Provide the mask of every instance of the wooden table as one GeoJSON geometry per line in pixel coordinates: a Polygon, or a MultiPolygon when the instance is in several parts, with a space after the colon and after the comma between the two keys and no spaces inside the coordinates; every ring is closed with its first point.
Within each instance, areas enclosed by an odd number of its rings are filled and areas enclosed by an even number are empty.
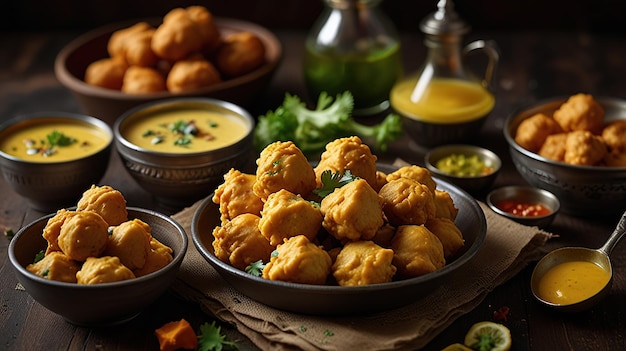
{"type": "MultiPolygon", "coordinates": [[[[585,92],[600,96],[626,97],[626,38],[588,35],[584,33],[512,32],[508,33],[472,33],[470,38],[494,39],[500,45],[501,59],[496,78],[497,92],[496,106],[476,143],[493,149],[504,160],[504,169],[494,186],[524,183],[512,165],[501,130],[506,118],[514,109],[542,98],[585,92]]],[[[609,350],[626,349],[626,245],[621,244],[613,251],[614,283],[610,295],[590,311],[574,314],[557,313],[541,306],[533,299],[529,286],[532,265],[503,285],[495,288],[475,310],[461,317],[428,345],[427,349],[437,350],[455,342],[462,342],[465,333],[473,323],[492,319],[493,311],[507,305],[511,310],[506,325],[512,330],[513,350],[609,350]]],[[[196,306],[171,293],[166,294],[136,319],[122,326],[99,329],[88,329],[71,325],[38,304],[25,292],[16,289],[16,280],[7,255],[8,240],[0,239],[0,349],[15,350],[62,349],[73,350],[112,350],[159,349],[153,330],[166,322],[184,317],[194,325],[213,320],[196,306]]],[[[69,92],[56,81],[53,71],[54,57],[63,45],[80,33],[66,32],[41,33],[2,33],[0,39],[0,117],[2,121],[21,114],[51,110],[78,112],[80,108],[69,92]]],[[[285,92],[306,96],[300,69],[304,32],[281,31],[276,32],[284,45],[285,53],[283,62],[270,85],[248,108],[256,116],[280,105],[285,92]]],[[[599,247],[612,231],[617,221],[617,216],[598,218],[578,218],[560,214],[548,230],[560,236],[546,244],[551,248],[569,245],[599,247]]],[[[11,190],[4,179],[0,179],[0,228],[16,230],[43,214],[29,209],[25,200],[11,190]]],[[[123,191],[130,206],[155,207],[152,197],[141,189],[123,169],[117,155],[113,155],[109,169],[102,182],[123,191]]],[[[426,53],[420,35],[407,33],[402,36],[406,71],[416,70],[426,53]]],[[[391,161],[397,157],[421,165],[426,150],[411,144],[404,138],[392,146],[387,154],[379,155],[381,161],[391,161]]],[[[255,348],[230,326],[224,325],[229,337],[239,340],[243,349],[255,348]]]]}

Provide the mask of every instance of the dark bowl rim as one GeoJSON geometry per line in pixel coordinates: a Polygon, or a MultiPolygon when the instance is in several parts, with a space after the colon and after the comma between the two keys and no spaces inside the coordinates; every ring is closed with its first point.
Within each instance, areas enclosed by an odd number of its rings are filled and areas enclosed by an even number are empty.
{"type": "Polygon", "coordinates": [[[111,23],[88,31],[73,39],[60,50],[55,59],[54,66],[55,75],[62,85],[72,90],[88,96],[126,101],[130,101],[150,99],[159,99],[178,96],[187,96],[204,95],[229,89],[239,86],[243,82],[253,81],[276,70],[282,60],[283,54],[282,44],[275,34],[267,28],[252,22],[226,17],[213,16],[213,18],[218,27],[239,28],[250,28],[256,33],[262,33],[262,39],[268,39],[275,51],[275,55],[268,60],[263,66],[241,76],[225,80],[218,84],[181,93],[161,92],[138,94],[127,94],[117,90],[109,89],[88,84],[70,72],[66,65],[67,58],[79,48],[93,40],[116,30],[124,28],[141,21],[157,24],[162,22],[162,17],[142,18],[111,23]]]}
{"type": "MultiPolygon", "coordinates": [[[[251,279],[253,282],[270,286],[274,286],[281,289],[303,289],[312,294],[351,294],[364,292],[383,291],[405,287],[424,282],[432,281],[444,275],[451,274],[467,262],[474,258],[482,246],[486,238],[487,225],[485,216],[477,201],[463,189],[437,177],[433,177],[437,184],[443,184],[447,188],[452,189],[468,199],[471,207],[478,213],[481,214],[478,218],[480,227],[478,235],[472,244],[461,256],[457,257],[452,261],[439,270],[417,277],[384,283],[359,286],[311,285],[280,281],[274,281],[251,275],[232,266],[218,259],[213,255],[209,254],[207,258],[204,254],[204,247],[198,234],[195,229],[195,223],[198,223],[200,215],[204,210],[212,201],[212,194],[207,197],[200,203],[193,216],[191,230],[192,241],[202,256],[209,260],[211,266],[217,265],[226,272],[231,275],[236,276],[240,279],[251,279]]],[[[391,165],[382,165],[388,167],[398,168],[391,165]]]]}
{"type": "Polygon", "coordinates": [[[49,110],[51,111],[43,111],[21,115],[10,119],[0,125],[0,134],[8,128],[18,124],[30,121],[51,119],[60,120],[70,120],[85,123],[93,126],[105,132],[108,136],[108,140],[105,146],[93,153],[77,159],[72,159],[64,161],[52,162],[32,162],[6,153],[0,150],[0,157],[4,158],[13,162],[31,165],[55,165],[75,163],[98,154],[110,148],[114,142],[115,137],[113,129],[105,122],[95,117],[86,114],[49,110]]]}
{"type": "Polygon", "coordinates": [[[173,256],[173,260],[164,267],[154,272],[136,278],[115,282],[96,284],[81,284],[56,281],[40,277],[34,274],[29,271],[19,263],[15,254],[15,246],[18,240],[26,230],[42,221],[47,220],[55,215],[55,213],[51,213],[38,218],[21,228],[10,241],[8,250],[10,263],[19,273],[28,279],[44,285],[50,285],[59,288],[66,288],[84,290],[88,291],[93,290],[118,288],[140,284],[158,277],[166,271],[170,271],[180,264],[185,257],[188,246],[188,238],[185,230],[177,221],[170,217],[153,210],[135,207],[128,207],[127,210],[146,214],[158,217],[175,226],[182,241],[182,248],[173,256]]]}
{"type": "Polygon", "coordinates": [[[547,190],[535,187],[522,185],[507,185],[509,186],[504,186],[491,190],[485,197],[486,202],[490,209],[498,214],[508,218],[530,221],[546,219],[554,216],[559,212],[561,207],[559,198],[554,194],[547,190]],[[507,191],[508,190],[518,190],[535,193],[539,194],[541,198],[548,198],[555,204],[555,208],[550,208],[551,212],[548,214],[541,216],[520,216],[501,210],[492,200],[493,196],[501,192],[507,191]]]}
{"type": "MultiPolygon", "coordinates": [[[[248,139],[252,137],[256,124],[254,117],[243,107],[234,103],[228,101],[215,98],[205,97],[172,97],[166,99],[147,102],[139,105],[130,109],[117,118],[113,127],[113,133],[116,144],[126,149],[156,157],[176,158],[201,156],[231,149],[236,149],[242,144],[246,143],[248,139]],[[223,146],[222,148],[188,153],[162,152],[148,149],[137,146],[126,139],[121,133],[120,128],[124,122],[135,114],[147,108],[154,108],[162,106],[181,104],[192,103],[211,105],[216,105],[231,111],[243,119],[249,127],[248,132],[239,140],[229,145],[223,146]]],[[[118,152],[125,152],[122,148],[118,147],[118,152]]],[[[232,157],[238,156],[233,152],[232,157]]]]}
{"type": "MultiPolygon", "coordinates": [[[[580,170],[589,171],[599,171],[605,173],[622,172],[626,170],[626,166],[620,167],[574,165],[556,161],[543,157],[520,146],[515,140],[511,133],[513,128],[513,123],[521,114],[530,109],[536,108],[546,104],[559,102],[560,101],[565,102],[569,96],[562,96],[543,99],[525,105],[514,110],[506,119],[503,130],[504,136],[510,148],[523,155],[536,161],[574,171],[580,170]]],[[[598,96],[593,98],[601,104],[609,102],[610,103],[622,105],[626,108],[626,101],[618,98],[598,96]]],[[[517,130],[518,122],[515,128],[517,130]]]]}
{"type": "MultiPolygon", "coordinates": [[[[437,146],[429,150],[424,157],[424,162],[427,168],[438,176],[453,179],[465,179],[469,180],[474,179],[483,179],[491,177],[500,172],[502,165],[502,160],[496,153],[484,147],[470,144],[447,144],[443,145],[437,146]],[[487,154],[490,159],[496,162],[493,172],[485,175],[460,177],[452,175],[442,171],[431,161],[434,154],[443,150],[454,148],[459,149],[464,149],[468,151],[468,154],[477,155],[483,153],[487,154]]],[[[446,155],[451,155],[451,152],[446,155]]]]}

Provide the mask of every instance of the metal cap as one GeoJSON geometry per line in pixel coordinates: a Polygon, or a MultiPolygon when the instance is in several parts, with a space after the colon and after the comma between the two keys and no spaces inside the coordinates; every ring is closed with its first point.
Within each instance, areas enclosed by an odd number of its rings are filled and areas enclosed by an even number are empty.
{"type": "Polygon", "coordinates": [[[438,10],[432,13],[421,21],[420,28],[425,34],[436,35],[462,35],[466,33],[470,30],[470,26],[465,21],[460,18],[454,9],[454,3],[450,0],[439,0],[438,5],[437,3],[438,10]]]}

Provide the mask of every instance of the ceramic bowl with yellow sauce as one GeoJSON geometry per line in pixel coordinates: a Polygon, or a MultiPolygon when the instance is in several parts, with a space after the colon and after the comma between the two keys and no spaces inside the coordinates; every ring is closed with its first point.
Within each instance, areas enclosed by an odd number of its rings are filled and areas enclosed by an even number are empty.
{"type": "Polygon", "coordinates": [[[243,168],[252,158],[252,133],[255,123],[253,117],[244,109],[237,105],[225,101],[208,98],[176,98],[142,105],[130,110],[119,118],[114,125],[116,147],[126,169],[142,188],[154,195],[157,200],[163,204],[173,207],[183,206],[208,195],[223,181],[223,176],[231,168],[243,168]]]}
{"type": "Polygon", "coordinates": [[[104,175],[108,166],[113,140],[113,132],[107,124],[96,118],[84,115],[61,112],[43,112],[15,118],[6,122],[0,126],[0,162],[3,176],[15,192],[28,199],[31,206],[38,211],[47,212],[76,202],[85,189],[98,182],[104,175]]]}

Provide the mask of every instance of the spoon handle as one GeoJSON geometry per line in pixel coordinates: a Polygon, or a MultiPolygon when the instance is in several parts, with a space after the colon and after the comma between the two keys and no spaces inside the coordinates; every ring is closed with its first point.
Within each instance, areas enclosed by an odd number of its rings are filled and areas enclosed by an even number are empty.
{"type": "Polygon", "coordinates": [[[605,252],[609,256],[614,248],[626,233],[626,211],[621,217],[615,229],[606,242],[599,250],[605,252]]]}

